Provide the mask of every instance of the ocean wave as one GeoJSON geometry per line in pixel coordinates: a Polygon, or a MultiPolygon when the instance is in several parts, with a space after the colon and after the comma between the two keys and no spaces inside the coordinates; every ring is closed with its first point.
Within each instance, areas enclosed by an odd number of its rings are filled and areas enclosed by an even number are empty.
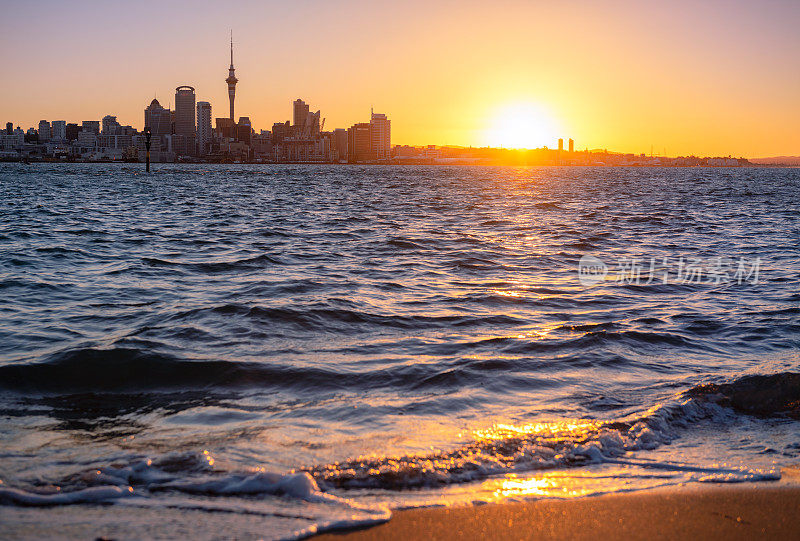
{"type": "Polygon", "coordinates": [[[149,257],[141,258],[142,263],[152,267],[165,267],[185,270],[202,274],[208,274],[223,273],[242,270],[248,270],[259,269],[273,265],[283,265],[285,262],[276,257],[263,254],[262,255],[238,259],[223,261],[197,262],[187,262],[173,261],[149,257]]]}
{"type": "Polygon", "coordinates": [[[606,422],[591,420],[573,420],[537,423],[523,426],[495,425],[491,430],[478,431],[476,440],[451,450],[437,451],[429,454],[386,457],[363,457],[305,469],[316,478],[323,487],[345,489],[369,488],[374,489],[401,490],[475,481],[496,475],[544,469],[566,468],[603,463],[629,464],[660,469],[674,469],[693,472],[692,480],[728,482],[780,479],[780,473],[775,470],[755,470],[747,468],[711,468],[671,463],[655,463],[628,458],[631,451],[652,450],[671,442],[695,423],[709,419],[723,423],[740,412],[764,415],[796,414],[800,389],[800,374],[784,373],[767,376],[748,376],[726,384],[708,384],[693,388],[635,418],[606,422]]]}
{"type": "Polygon", "coordinates": [[[45,487],[7,487],[0,485],[0,506],[47,507],[82,504],[116,504],[131,507],[187,509],[252,514],[290,518],[302,528],[268,534],[270,538],[297,539],[325,531],[378,524],[391,519],[391,512],[385,504],[366,505],[322,491],[315,480],[306,472],[280,474],[255,468],[250,471],[234,472],[216,471],[211,453],[205,452],[170,453],[156,458],[132,458],[126,463],[115,463],[74,473],[45,487]],[[306,502],[302,514],[286,517],[286,502],[306,502]],[[254,506],[253,497],[260,498],[254,506]]]}
{"type": "Polygon", "coordinates": [[[218,390],[291,388],[296,391],[309,391],[382,388],[403,389],[436,388],[449,375],[473,380],[493,371],[492,364],[479,361],[431,366],[423,365],[400,365],[359,372],[343,372],[335,366],[330,369],[265,362],[186,360],[163,354],[150,353],[128,348],[105,349],[80,349],[57,354],[40,363],[17,363],[0,366],[0,388],[16,392],[33,392],[62,394],[131,392],[177,390],[218,390]]]}
{"type": "Polygon", "coordinates": [[[359,332],[356,326],[418,330],[469,326],[496,325],[522,325],[526,320],[509,315],[500,314],[480,315],[446,315],[438,316],[418,315],[382,314],[356,309],[336,308],[325,305],[308,306],[303,308],[275,307],[230,303],[222,305],[193,309],[180,312],[169,317],[168,321],[181,321],[199,319],[209,315],[220,316],[239,316],[261,325],[287,324],[303,329],[322,329],[329,331],[333,328],[349,333],[359,332]]]}

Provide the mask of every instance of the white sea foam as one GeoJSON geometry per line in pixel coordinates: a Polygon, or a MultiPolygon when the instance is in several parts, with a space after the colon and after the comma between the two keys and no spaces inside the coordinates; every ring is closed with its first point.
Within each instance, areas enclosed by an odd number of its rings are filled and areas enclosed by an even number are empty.
{"type": "Polygon", "coordinates": [[[53,493],[41,493],[14,488],[0,487],[0,503],[27,506],[44,506],[65,505],[85,503],[94,503],[111,502],[120,498],[133,496],[134,492],[132,487],[122,488],[115,486],[98,486],[67,492],[56,489],[53,493]]]}

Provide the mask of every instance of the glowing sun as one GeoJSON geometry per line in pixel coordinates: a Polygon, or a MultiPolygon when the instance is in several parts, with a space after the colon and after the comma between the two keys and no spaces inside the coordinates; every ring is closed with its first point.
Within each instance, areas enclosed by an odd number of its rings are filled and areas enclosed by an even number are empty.
{"type": "Polygon", "coordinates": [[[559,134],[559,127],[550,114],[543,107],[530,103],[519,103],[503,107],[496,112],[486,133],[486,142],[489,146],[496,147],[527,149],[538,148],[545,146],[552,147],[556,145],[559,134]]]}

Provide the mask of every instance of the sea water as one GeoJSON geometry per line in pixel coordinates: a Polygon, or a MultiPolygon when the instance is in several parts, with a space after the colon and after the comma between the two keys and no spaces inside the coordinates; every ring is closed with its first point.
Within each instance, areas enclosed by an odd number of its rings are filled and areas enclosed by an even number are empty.
{"type": "Polygon", "coordinates": [[[451,505],[535,498],[567,498],[685,483],[775,480],[800,454],[800,173],[797,169],[541,168],[155,164],[150,175],[138,164],[2,164],[0,179],[0,517],[17,536],[32,532],[34,521],[67,538],[79,517],[105,517],[86,532],[136,538],[138,514],[177,509],[192,537],[246,536],[235,525],[257,518],[262,538],[295,538],[327,529],[386,521],[393,509],[422,505],[451,505]],[[222,533],[204,526],[205,517],[228,524],[222,533]]]}

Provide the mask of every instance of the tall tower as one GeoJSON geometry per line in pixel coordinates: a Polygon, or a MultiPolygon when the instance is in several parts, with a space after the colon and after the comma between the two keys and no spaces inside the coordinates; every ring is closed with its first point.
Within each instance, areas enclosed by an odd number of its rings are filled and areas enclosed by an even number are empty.
{"type": "Polygon", "coordinates": [[[184,85],[176,88],[175,101],[175,127],[174,134],[179,137],[174,139],[175,149],[178,154],[187,155],[196,155],[196,145],[195,101],[196,102],[195,90],[193,87],[184,85]]]}
{"type": "Polygon", "coordinates": [[[233,60],[233,54],[232,31],[231,33],[231,48],[230,53],[231,57],[231,61],[229,69],[229,75],[226,80],[226,82],[228,85],[228,89],[230,104],[230,120],[235,123],[234,116],[234,110],[235,90],[236,84],[238,80],[235,76],[235,70],[233,60]]]}

